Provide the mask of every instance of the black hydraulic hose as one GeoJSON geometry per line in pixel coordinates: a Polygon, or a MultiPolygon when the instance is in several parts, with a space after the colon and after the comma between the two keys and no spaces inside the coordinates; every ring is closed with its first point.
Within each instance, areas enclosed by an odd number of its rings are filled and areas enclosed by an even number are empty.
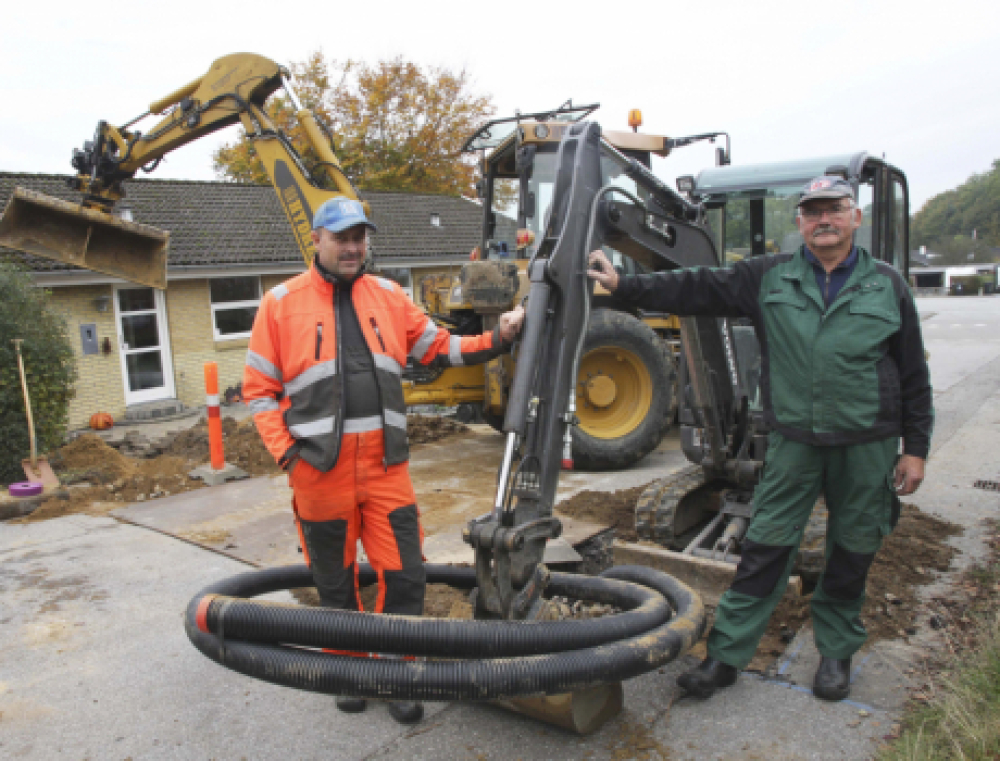
{"type": "MultiPolygon", "coordinates": [[[[596,598],[627,609],[623,614],[585,621],[534,623],[446,621],[326,610],[302,617],[303,609],[238,599],[313,584],[305,565],[243,574],[210,586],[193,598],[187,609],[184,626],[191,641],[206,656],[235,671],[277,684],[326,694],[404,700],[491,700],[567,692],[636,676],[669,662],[694,644],[704,630],[705,616],[701,601],[689,588],[666,574],[645,567],[616,567],[596,578],[553,572],[549,590],[590,600],[596,598]],[[298,639],[306,622],[333,624],[324,645],[345,649],[343,634],[346,620],[361,621],[371,636],[363,650],[377,650],[383,657],[361,658],[309,650],[298,639]],[[234,628],[257,626],[256,615],[266,610],[269,623],[259,626],[277,637],[277,642],[265,643],[234,637],[234,628]],[[670,619],[654,624],[656,604],[641,588],[667,600],[677,613],[670,619]],[[494,657],[456,661],[457,647],[494,657]],[[639,616],[647,617],[649,629],[627,634],[624,620],[636,628],[639,616]],[[605,644],[565,647],[570,638],[576,643],[590,637],[605,644]],[[388,641],[404,647],[393,657],[384,657],[388,641]],[[530,652],[536,654],[496,657],[498,641],[504,652],[530,652]],[[403,660],[401,654],[413,655],[418,649],[430,657],[420,660],[403,660]],[[540,652],[535,637],[554,645],[548,652],[540,652]],[[285,618],[284,632],[270,628],[285,618]],[[563,641],[552,642],[552,632],[558,632],[563,641]]],[[[467,589],[475,586],[475,569],[429,565],[427,581],[467,589]]],[[[374,581],[370,568],[362,568],[362,582],[374,581]]]]}

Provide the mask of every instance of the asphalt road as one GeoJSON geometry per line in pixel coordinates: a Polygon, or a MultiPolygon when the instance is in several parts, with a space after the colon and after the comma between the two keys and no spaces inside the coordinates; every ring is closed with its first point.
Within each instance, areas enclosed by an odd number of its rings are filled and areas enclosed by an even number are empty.
{"type": "MultiPolygon", "coordinates": [[[[918,637],[912,644],[889,643],[858,660],[853,702],[826,705],[808,692],[811,669],[808,634],[800,635],[782,668],[790,683],[743,676],[736,686],[705,703],[677,699],[673,676],[694,661],[692,656],[626,684],[626,712],[590,738],[579,738],[491,707],[471,704],[433,704],[417,728],[400,728],[378,704],[356,717],[338,713],[329,697],[284,689],[239,676],[204,659],[184,638],[180,615],[189,598],[206,583],[245,570],[240,563],[157,533],[108,518],[72,516],[37,524],[0,526],[0,757],[15,759],[375,759],[418,758],[497,759],[659,758],[684,759],[865,759],[898,716],[904,698],[902,669],[935,641],[918,637]]],[[[964,524],[968,533],[958,541],[965,564],[983,553],[976,528],[1000,506],[1000,496],[973,488],[975,478],[999,478],[996,454],[1000,438],[1000,298],[921,299],[938,413],[936,436],[926,484],[915,500],[920,507],[964,524]]],[[[621,488],[606,480],[602,488],[621,488]]]]}

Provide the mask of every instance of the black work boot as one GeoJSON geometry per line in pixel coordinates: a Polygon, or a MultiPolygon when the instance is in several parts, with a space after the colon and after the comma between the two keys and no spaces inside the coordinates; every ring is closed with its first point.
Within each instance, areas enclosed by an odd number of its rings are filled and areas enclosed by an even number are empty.
{"type": "Polygon", "coordinates": [[[848,697],[850,690],[850,677],[851,659],[836,659],[822,656],[814,679],[813,692],[817,698],[830,701],[840,701],[848,697]]]}
{"type": "Polygon", "coordinates": [[[699,699],[707,699],[718,689],[730,686],[735,683],[739,669],[707,656],[702,663],[677,678],[677,684],[687,693],[699,699]]]}
{"type": "Polygon", "coordinates": [[[392,701],[387,704],[390,715],[398,722],[404,724],[411,724],[419,722],[423,718],[424,711],[422,703],[414,701],[392,701]]]}
{"type": "Polygon", "coordinates": [[[346,713],[359,713],[364,711],[367,706],[367,699],[358,697],[336,696],[336,705],[339,710],[346,713]]]}

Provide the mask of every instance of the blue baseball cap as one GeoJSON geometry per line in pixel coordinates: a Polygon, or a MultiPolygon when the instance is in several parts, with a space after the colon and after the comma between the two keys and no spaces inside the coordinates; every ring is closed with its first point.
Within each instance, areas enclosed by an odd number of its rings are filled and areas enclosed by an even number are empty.
{"type": "Polygon", "coordinates": [[[364,208],[361,202],[344,198],[336,198],[325,201],[316,211],[313,222],[313,229],[324,228],[332,232],[339,232],[358,225],[367,225],[373,232],[377,232],[377,227],[367,219],[364,208]]]}

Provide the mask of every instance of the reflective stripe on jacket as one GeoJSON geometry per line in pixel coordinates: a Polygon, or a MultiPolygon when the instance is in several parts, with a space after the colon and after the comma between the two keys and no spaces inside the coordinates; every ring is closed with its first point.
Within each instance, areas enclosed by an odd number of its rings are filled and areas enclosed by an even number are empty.
{"type": "MultiPolygon", "coordinates": [[[[344,425],[340,328],[334,317],[338,288],[313,268],[273,288],[262,298],[249,343],[243,382],[243,395],[267,448],[283,468],[297,455],[321,471],[329,472],[337,462],[344,425]]],[[[353,284],[352,299],[367,346],[372,352],[382,413],[386,466],[407,461],[406,410],[401,380],[408,356],[420,363],[446,367],[482,363],[505,351],[498,329],[478,336],[453,336],[438,326],[408,298],[397,283],[381,277],[364,274],[353,284]]]]}

